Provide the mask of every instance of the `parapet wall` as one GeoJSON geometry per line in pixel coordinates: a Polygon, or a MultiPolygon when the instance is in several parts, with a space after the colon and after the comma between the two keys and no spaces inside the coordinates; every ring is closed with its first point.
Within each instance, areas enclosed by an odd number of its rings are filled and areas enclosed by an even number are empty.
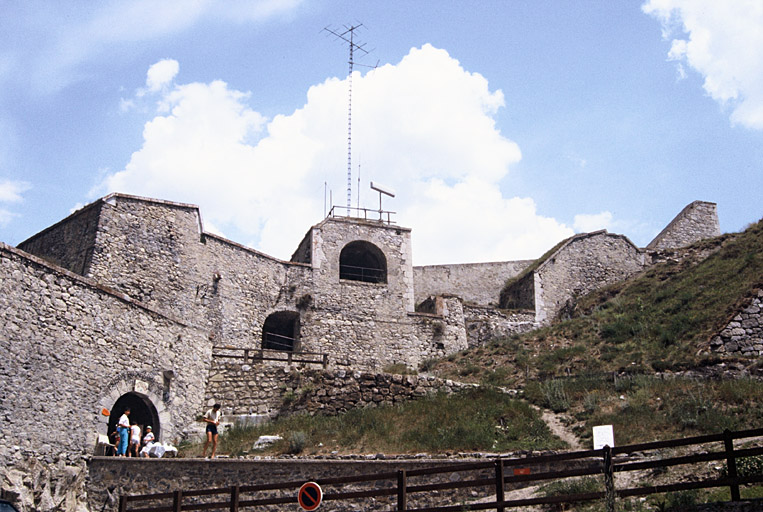
{"type": "Polygon", "coordinates": [[[713,202],[695,201],[686,206],[647,246],[647,249],[672,249],[686,246],[703,239],[715,237],[721,235],[717,211],[717,205],[713,202]]]}
{"type": "Polygon", "coordinates": [[[517,275],[524,269],[531,264],[533,260],[519,260],[502,262],[466,264],[419,266],[413,268],[414,276],[414,293],[416,305],[431,295],[453,295],[458,296],[464,300],[482,306],[498,306],[501,288],[507,280],[517,275]]]}

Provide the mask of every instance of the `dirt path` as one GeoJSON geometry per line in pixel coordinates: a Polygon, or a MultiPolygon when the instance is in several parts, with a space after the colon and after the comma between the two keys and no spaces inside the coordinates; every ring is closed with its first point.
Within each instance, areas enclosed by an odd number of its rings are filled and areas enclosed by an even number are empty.
{"type": "Polygon", "coordinates": [[[542,418],[554,435],[555,435],[564,441],[569,445],[571,450],[575,451],[584,450],[584,449],[576,435],[564,425],[563,420],[567,417],[552,412],[548,410],[543,409],[533,406],[537,410],[541,412],[542,418]]]}

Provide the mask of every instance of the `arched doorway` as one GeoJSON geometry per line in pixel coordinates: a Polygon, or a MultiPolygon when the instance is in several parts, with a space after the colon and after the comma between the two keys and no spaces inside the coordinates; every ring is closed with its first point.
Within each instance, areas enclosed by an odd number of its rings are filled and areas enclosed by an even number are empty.
{"type": "Polygon", "coordinates": [[[292,352],[298,350],[299,332],[299,313],[291,311],[282,311],[273,313],[267,317],[263,326],[262,335],[262,348],[265,349],[288,351],[292,352]]]}
{"type": "Polygon", "coordinates": [[[386,259],[382,251],[372,243],[364,241],[354,241],[347,244],[342,250],[340,254],[340,279],[352,280],[371,283],[387,283],[387,268],[386,259]]]}
{"type": "Polygon", "coordinates": [[[145,427],[150,425],[157,440],[161,440],[161,427],[157,410],[149,398],[144,395],[134,392],[130,392],[121,396],[115,403],[110,412],[108,427],[108,434],[114,431],[120,417],[128,407],[131,409],[129,418],[131,423],[136,422],[141,428],[142,435],[145,435],[145,427]]]}

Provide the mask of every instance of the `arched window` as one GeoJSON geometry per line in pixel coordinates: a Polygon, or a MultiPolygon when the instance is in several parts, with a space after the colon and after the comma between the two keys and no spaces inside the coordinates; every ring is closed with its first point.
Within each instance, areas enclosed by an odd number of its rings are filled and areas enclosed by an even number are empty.
{"type": "Polygon", "coordinates": [[[262,335],[262,348],[267,349],[289,351],[294,351],[298,348],[299,332],[299,313],[290,311],[282,311],[273,313],[267,317],[263,326],[262,335]]]}
{"type": "Polygon", "coordinates": [[[160,440],[161,428],[158,413],[154,405],[149,398],[141,394],[134,392],[128,392],[120,397],[115,403],[110,412],[109,418],[108,429],[109,434],[116,429],[117,422],[127,408],[132,409],[129,418],[131,423],[135,422],[141,427],[141,438],[145,433],[145,426],[152,426],[152,430],[157,440],[160,440]]]}
{"type": "Polygon", "coordinates": [[[354,241],[347,244],[342,250],[340,254],[340,279],[344,279],[372,283],[387,283],[387,268],[386,259],[382,251],[377,247],[371,243],[364,241],[354,241]]]}

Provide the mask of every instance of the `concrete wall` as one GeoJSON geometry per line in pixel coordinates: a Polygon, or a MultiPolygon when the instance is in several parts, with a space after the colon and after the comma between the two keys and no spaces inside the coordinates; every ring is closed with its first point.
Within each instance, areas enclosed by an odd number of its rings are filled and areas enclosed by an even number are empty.
{"type": "Polygon", "coordinates": [[[531,264],[533,260],[467,264],[420,266],[414,267],[414,293],[416,305],[431,295],[455,295],[468,302],[483,306],[498,306],[501,287],[509,279],[517,275],[525,268],[531,264]]]}
{"type": "Polygon", "coordinates": [[[647,246],[648,249],[667,249],[683,247],[703,239],[715,237],[721,235],[720,230],[716,204],[702,201],[694,201],[685,207],[647,246]]]}
{"type": "Polygon", "coordinates": [[[160,419],[162,439],[172,440],[184,435],[201,405],[211,352],[206,332],[187,325],[94,282],[0,243],[0,348],[4,355],[0,362],[3,386],[0,402],[3,419],[0,435],[0,458],[6,465],[30,455],[38,457],[54,457],[64,453],[92,454],[96,432],[106,433],[108,418],[100,414],[102,408],[111,409],[118,398],[129,391],[151,400],[160,419]],[[165,370],[174,372],[171,388],[166,389],[165,370]]]}

